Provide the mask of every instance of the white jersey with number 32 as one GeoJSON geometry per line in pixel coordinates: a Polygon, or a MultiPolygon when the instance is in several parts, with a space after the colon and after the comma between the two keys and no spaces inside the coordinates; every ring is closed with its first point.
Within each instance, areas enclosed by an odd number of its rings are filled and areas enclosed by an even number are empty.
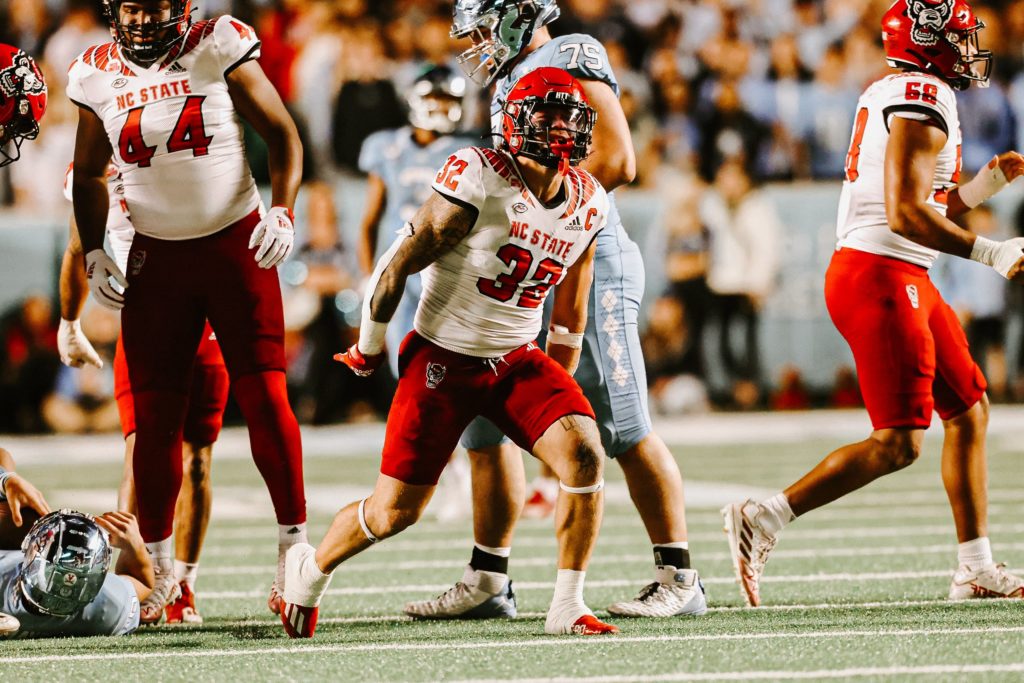
{"type": "Polygon", "coordinates": [[[524,186],[513,160],[503,152],[471,146],[452,155],[435,180],[433,189],[454,203],[477,212],[478,216],[473,228],[458,245],[423,271],[423,290],[414,325],[420,335],[443,348],[474,357],[496,358],[536,339],[541,329],[543,303],[551,287],[561,282],[568,270],[585,252],[606,224],[609,210],[608,195],[593,176],[579,168],[571,168],[565,178],[565,195],[557,206],[547,208],[524,186]]]}
{"type": "Polygon", "coordinates": [[[929,122],[946,133],[947,140],[939,154],[928,204],[945,216],[948,191],[958,184],[961,167],[961,135],[955,95],[951,87],[939,78],[921,72],[906,72],[885,77],[869,86],[859,100],[852,139],[846,163],[846,175],[839,206],[837,229],[838,246],[896,258],[929,268],[939,253],[898,235],[889,228],[886,212],[884,190],[884,165],[890,125],[894,116],[929,122]]]}
{"type": "Polygon", "coordinates": [[[260,206],[260,198],[246,158],[242,127],[228,90],[227,75],[241,64],[259,56],[260,43],[251,27],[227,15],[193,24],[183,40],[147,70],[127,60],[115,42],[93,47],[78,57],[70,68],[67,94],[72,101],[96,114],[102,120],[112,147],[115,165],[122,174],[125,200],[137,232],[166,241],[188,239],[210,235],[242,219],[260,206]]]}

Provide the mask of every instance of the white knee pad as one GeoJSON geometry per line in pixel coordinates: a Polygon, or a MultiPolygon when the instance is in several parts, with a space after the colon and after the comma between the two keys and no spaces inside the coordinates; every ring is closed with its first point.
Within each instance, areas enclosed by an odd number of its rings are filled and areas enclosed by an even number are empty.
{"type": "Polygon", "coordinates": [[[564,491],[571,494],[591,494],[599,492],[604,488],[605,482],[603,478],[596,483],[590,486],[582,487],[570,487],[560,481],[559,484],[560,488],[564,491]]]}
{"type": "Polygon", "coordinates": [[[364,508],[367,499],[365,498],[360,501],[358,508],[358,521],[362,531],[370,542],[374,544],[381,540],[375,536],[369,528],[365,518],[364,508]]]}

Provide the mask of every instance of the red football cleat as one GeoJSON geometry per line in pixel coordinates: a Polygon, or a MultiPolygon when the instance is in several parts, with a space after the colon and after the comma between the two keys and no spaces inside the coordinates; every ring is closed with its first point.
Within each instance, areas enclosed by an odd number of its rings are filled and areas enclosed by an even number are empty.
{"type": "Polygon", "coordinates": [[[179,585],[181,593],[179,597],[165,607],[165,619],[167,624],[190,624],[197,625],[203,623],[203,619],[196,609],[195,598],[195,594],[185,581],[181,581],[179,585]]]}
{"type": "Polygon", "coordinates": [[[602,622],[596,617],[592,615],[584,615],[573,624],[572,631],[573,634],[586,636],[595,635],[602,635],[619,633],[619,629],[616,626],[602,622]]]}
{"type": "Polygon", "coordinates": [[[282,602],[280,616],[286,632],[290,638],[312,638],[315,632],[318,617],[319,607],[305,607],[291,603],[282,602]]]}

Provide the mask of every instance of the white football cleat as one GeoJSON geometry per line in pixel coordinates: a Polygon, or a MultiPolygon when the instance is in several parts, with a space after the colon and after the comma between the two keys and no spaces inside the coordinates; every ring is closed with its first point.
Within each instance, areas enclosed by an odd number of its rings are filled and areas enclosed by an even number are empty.
{"type": "Polygon", "coordinates": [[[142,603],[140,607],[140,623],[147,625],[157,624],[163,616],[167,605],[177,600],[180,596],[180,586],[173,572],[173,565],[168,564],[165,568],[155,564],[154,569],[156,580],[153,590],[142,603]]]}
{"type": "Polygon", "coordinates": [[[762,511],[761,506],[751,499],[741,503],[735,503],[728,505],[721,510],[724,520],[724,529],[727,535],[734,568],[746,604],[751,607],[760,606],[759,584],[769,554],[777,541],[777,537],[766,532],[758,521],[762,511]]]}
{"type": "Polygon", "coordinates": [[[473,619],[514,618],[517,613],[516,601],[511,582],[507,575],[495,572],[478,571],[467,565],[462,580],[434,599],[406,603],[404,610],[405,615],[419,619],[473,619]]]}
{"type": "Polygon", "coordinates": [[[0,612],[0,638],[4,638],[12,636],[20,629],[20,622],[15,616],[0,612]]]}
{"type": "Polygon", "coordinates": [[[615,603],[608,607],[608,611],[611,615],[625,617],[653,617],[700,616],[706,613],[707,607],[705,592],[696,570],[690,569],[677,569],[673,567],[657,567],[656,572],[656,580],[644,588],[635,599],[615,603]]]}
{"type": "Polygon", "coordinates": [[[1000,563],[976,570],[972,569],[966,565],[960,565],[953,577],[949,594],[949,600],[959,600],[993,598],[1003,598],[1024,599],[1024,579],[1009,572],[1005,569],[1005,564],[1000,563]]]}

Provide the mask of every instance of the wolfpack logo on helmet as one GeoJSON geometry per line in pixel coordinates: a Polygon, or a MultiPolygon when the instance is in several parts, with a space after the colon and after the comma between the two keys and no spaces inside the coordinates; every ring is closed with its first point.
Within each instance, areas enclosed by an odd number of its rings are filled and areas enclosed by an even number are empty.
{"type": "Polygon", "coordinates": [[[910,17],[914,22],[915,26],[911,33],[911,38],[916,44],[924,46],[932,46],[938,42],[940,32],[944,30],[952,17],[954,4],[954,0],[939,0],[936,4],[935,0],[909,0],[907,10],[910,17]]]}
{"type": "Polygon", "coordinates": [[[22,92],[28,94],[42,94],[47,90],[41,75],[35,66],[24,52],[18,52],[14,56],[12,65],[0,71],[0,88],[7,97],[13,97],[22,92]]]}

